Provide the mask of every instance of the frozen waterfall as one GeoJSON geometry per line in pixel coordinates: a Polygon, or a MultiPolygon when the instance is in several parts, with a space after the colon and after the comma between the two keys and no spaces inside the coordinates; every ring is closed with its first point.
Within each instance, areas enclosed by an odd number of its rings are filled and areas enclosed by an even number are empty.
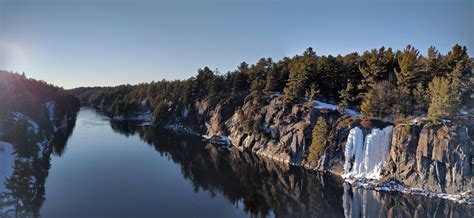
{"type": "Polygon", "coordinates": [[[358,126],[351,129],[347,140],[345,149],[344,178],[357,178],[380,179],[381,169],[387,159],[389,152],[391,139],[391,135],[393,126],[388,126],[383,129],[373,128],[370,134],[365,137],[365,139],[362,131],[358,126]]]}

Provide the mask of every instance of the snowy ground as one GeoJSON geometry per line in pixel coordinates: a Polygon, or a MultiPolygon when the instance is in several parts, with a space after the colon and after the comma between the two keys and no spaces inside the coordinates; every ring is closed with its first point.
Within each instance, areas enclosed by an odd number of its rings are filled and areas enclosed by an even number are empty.
{"type": "MultiPolygon", "coordinates": [[[[314,101],[315,105],[314,104],[314,108],[321,109],[337,110],[337,105],[327,103],[319,101],[314,101]]],[[[347,114],[353,116],[362,116],[354,110],[348,109],[347,108],[344,112],[344,114],[347,114]]]]}
{"type": "Polygon", "coordinates": [[[170,131],[177,133],[189,134],[191,135],[196,134],[191,128],[182,124],[178,123],[173,123],[175,124],[169,124],[164,127],[170,131]]]}
{"type": "Polygon", "coordinates": [[[40,129],[39,125],[35,122],[29,117],[19,112],[13,112],[12,115],[11,119],[15,121],[16,122],[26,121],[30,125],[29,130],[34,132],[36,134],[38,133],[40,129]]]}
{"type": "Polygon", "coordinates": [[[6,142],[0,141],[0,193],[4,192],[5,190],[5,183],[4,185],[5,180],[13,174],[13,169],[15,157],[14,150],[12,144],[6,142]]]}

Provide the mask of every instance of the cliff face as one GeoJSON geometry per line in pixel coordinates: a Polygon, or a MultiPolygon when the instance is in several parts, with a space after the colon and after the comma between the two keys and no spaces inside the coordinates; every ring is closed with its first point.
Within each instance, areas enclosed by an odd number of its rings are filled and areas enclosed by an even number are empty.
{"type": "Polygon", "coordinates": [[[319,116],[323,116],[329,124],[334,123],[337,117],[340,116],[338,112],[326,109],[317,109],[313,107],[300,104],[296,104],[290,107],[283,106],[283,97],[275,97],[266,105],[262,107],[252,116],[248,114],[254,102],[248,102],[227,121],[225,125],[230,134],[228,136],[233,145],[242,150],[248,150],[259,155],[267,157],[283,162],[294,165],[305,165],[313,129],[319,116]],[[255,119],[260,131],[246,130],[244,126],[246,119],[242,117],[251,117],[255,119]]]}
{"type": "Polygon", "coordinates": [[[210,137],[227,137],[229,142],[240,150],[250,151],[258,155],[289,164],[303,166],[307,168],[330,172],[348,178],[383,181],[396,181],[404,187],[418,188],[437,193],[458,194],[472,189],[471,163],[472,151],[472,133],[469,129],[473,121],[463,122],[452,121],[439,125],[433,125],[422,122],[411,122],[396,124],[374,119],[365,119],[355,116],[343,115],[332,108],[325,108],[304,104],[295,104],[291,106],[285,106],[282,96],[274,96],[262,102],[246,101],[242,98],[235,98],[220,102],[199,101],[191,108],[184,108],[185,116],[182,108],[176,112],[182,122],[191,126],[210,137]],[[324,117],[329,127],[324,155],[316,166],[310,166],[307,161],[312,132],[319,116],[324,117]],[[256,121],[252,128],[248,128],[248,118],[256,121]],[[349,146],[348,137],[359,142],[349,146]]]}
{"type": "Polygon", "coordinates": [[[435,192],[450,193],[454,193],[463,192],[472,189],[471,162],[471,156],[472,142],[469,136],[467,126],[453,123],[445,125],[399,125],[394,128],[391,147],[390,156],[387,166],[387,175],[396,179],[412,187],[430,190],[435,192]]]}

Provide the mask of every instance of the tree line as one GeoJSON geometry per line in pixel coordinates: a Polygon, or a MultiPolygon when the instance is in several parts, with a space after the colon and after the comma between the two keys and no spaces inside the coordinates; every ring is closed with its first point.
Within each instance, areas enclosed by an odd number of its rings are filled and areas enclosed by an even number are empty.
{"type": "Polygon", "coordinates": [[[247,99],[263,99],[274,93],[282,93],[287,104],[301,103],[310,100],[318,100],[336,104],[341,112],[349,108],[360,111],[364,116],[388,119],[411,116],[427,116],[431,122],[438,122],[442,119],[473,108],[473,92],[474,84],[472,60],[467,53],[467,47],[455,44],[447,54],[443,55],[434,47],[429,47],[426,55],[422,55],[419,50],[410,45],[398,51],[383,47],[366,51],[361,54],[355,52],[345,55],[326,55],[320,56],[310,47],[302,54],[275,61],[270,58],[262,58],[252,65],[243,62],[234,70],[223,74],[207,67],[198,70],[197,75],[186,80],[162,81],[133,85],[124,85],[113,87],[78,88],[70,91],[79,97],[83,103],[104,108],[115,114],[129,115],[143,108],[151,108],[157,118],[169,106],[170,102],[178,102],[187,107],[197,100],[205,99],[218,100],[232,96],[247,96],[247,99]]]}
{"type": "Polygon", "coordinates": [[[2,124],[5,123],[10,116],[12,112],[19,112],[29,117],[39,124],[42,127],[51,125],[49,118],[49,112],[46,107],[45,103],[49,101],[55,101],[55,106],[54,111],[56,115],[67,115],[70,117],[74,115],[80,107],[80,103],[78,99],[62,88],[49,84],[43,81],[27,78],[25,74],[21,74],[0,70],[0,134],[2,131],[2,124]]]}

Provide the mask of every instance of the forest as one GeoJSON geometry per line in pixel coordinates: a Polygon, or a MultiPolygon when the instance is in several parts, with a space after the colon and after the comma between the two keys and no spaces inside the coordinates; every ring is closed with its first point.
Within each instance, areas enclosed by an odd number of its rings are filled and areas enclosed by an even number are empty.
{"type": "Polygon", "coordinates": [[[159,123],[161,119],[167,119],[162,113],[167,111],[171,101],[188,107],[198,100],[207,99],[217,102],[227,98],[244,95],[246,101],[253,100],[258,104],[264,104],[271,94],[284,94],[285,104],[289,105],[306,102],[313,105],[313,99],[337,105],[339,112],[349,108],[360,112],[365,117],[392,120],[414,116],[426,117],[430,122],[439,123],[445,118],[461,115],[473,115],[474,93],[473,61],[469,56],[466,47],[457,44],[446,54],[442,54],[433,46],[428,48],[426,55],[422,55],[419,50],[410,45],[401,50],[383,47],[366,51],[361,54],[354,52],[343,56],[319,55],[310,47],[303,54],[292,57],[285,57],[277,61],[270,58],[262,58],[252,65],[242,61],[236,70],[225,73],[205,67],[198,70],[197,75],[185,80],[168,81],[164,80],[134,85],[122,85],[114,87],[82,87],[69,91],[79,97],[83,104],[104,109],[115,115],[132,115],[146,108],[154,113],[154,120],[159,123]]]}
{"type": "Polygon", "coordinates": [[[42,127],[45,126],[50,126],[50,118],[46,103],[51,101],[55,103],[54,111],[56,115],[69,115],[69,117],[74,116],[80,106],[79,100],[62,88],[49,84],[43,81],[27,78],[25,74],[21,74],[0,70],[0,131],[2,126],[9,118],[12,112],[18,112],[32,119],[42,127]]]}

